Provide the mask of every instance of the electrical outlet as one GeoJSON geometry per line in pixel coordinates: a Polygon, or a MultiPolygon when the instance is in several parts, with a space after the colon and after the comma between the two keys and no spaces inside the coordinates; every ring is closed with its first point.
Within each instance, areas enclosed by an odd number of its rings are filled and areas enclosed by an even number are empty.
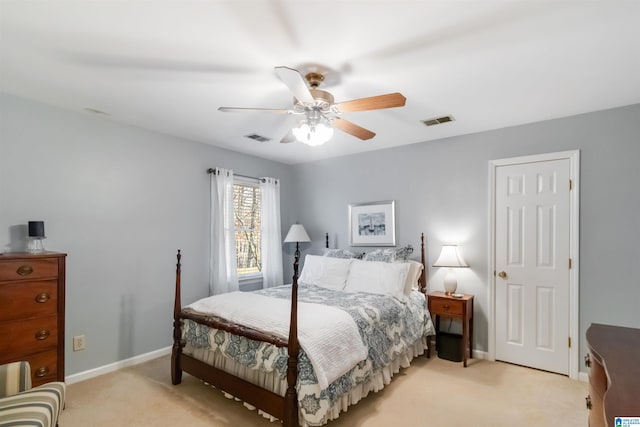
{"type": "Polygon", "coordinates": [[[73,336],[73,351],[77,351],[84,350],[86,349],[86,345],[85,336],[83,335],[73,336]]]}

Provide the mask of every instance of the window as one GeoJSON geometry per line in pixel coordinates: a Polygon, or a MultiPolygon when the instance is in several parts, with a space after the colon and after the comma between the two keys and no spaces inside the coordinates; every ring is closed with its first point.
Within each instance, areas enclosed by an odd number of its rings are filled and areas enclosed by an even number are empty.
{"type": "Polygon", "coordinates": [[[261,259],[260,255],[261,247],[261,238],[260,234],[261,224],[261,194],[259,185],[257,184],[236,181],[234,185],[234,196],[233,194],[237,268],[237,273],[239,277],[245,277],[261,273],[261,259]]]}

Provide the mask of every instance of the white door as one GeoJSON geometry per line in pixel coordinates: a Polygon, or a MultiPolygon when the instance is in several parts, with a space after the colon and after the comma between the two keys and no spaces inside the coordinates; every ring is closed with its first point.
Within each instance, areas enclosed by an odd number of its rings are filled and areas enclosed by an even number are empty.
{"type": "Polygon", "coordinates": [[[496,359],[568,375],[569,365],[570,217],[570,159],[553,160],[498,166],[495,177],[495,314],[496,359]]]}

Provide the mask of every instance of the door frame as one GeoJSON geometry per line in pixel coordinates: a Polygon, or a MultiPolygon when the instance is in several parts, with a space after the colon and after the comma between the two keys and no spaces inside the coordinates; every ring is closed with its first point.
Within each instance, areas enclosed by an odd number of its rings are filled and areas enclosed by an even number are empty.
{"type": "Polygon", "coordinates": [[[570,159],[570,178],[572,182],[572,189],[569,194],[570,199],[569,252],[572,264],[569,274],[569,337],[571,344],[569,351],[569,378],[578,380],[579,368],[579,348],[580,344],[579,329],[579,201],[580,186],[579,181],[580,153],[578,149],[560,152],[539,154],[493,160],[489,160],[489,206],[488,267],[487,271],[489,288],[488,293],[488,359],[495,362],[496,350],[496,313],[495,290],[496,285],[495,264],[495,216],[495,203],[496,167],[528,163],[566,159],[570,159]]]}

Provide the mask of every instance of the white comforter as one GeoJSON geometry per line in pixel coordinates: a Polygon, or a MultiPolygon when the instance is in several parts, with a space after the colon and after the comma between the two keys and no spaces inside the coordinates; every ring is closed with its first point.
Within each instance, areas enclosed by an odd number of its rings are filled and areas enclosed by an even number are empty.
{"type": "MultiPolygon", "coordinates": [[[[298,302],[298,337],[300,345],[304,350],[312,363],[320,388],[324,389],[335,380],[350,370],[353,366],[367,357],[367,349],[363,343],[355,323],[349,314],[337,308],[318,304],[298,302]]],[[[232,292],[201,299],[187,307],[199,312],[210,313],[227,320],[284,338],[289,338],[290,301],[246,292],[232,292]]]]}

